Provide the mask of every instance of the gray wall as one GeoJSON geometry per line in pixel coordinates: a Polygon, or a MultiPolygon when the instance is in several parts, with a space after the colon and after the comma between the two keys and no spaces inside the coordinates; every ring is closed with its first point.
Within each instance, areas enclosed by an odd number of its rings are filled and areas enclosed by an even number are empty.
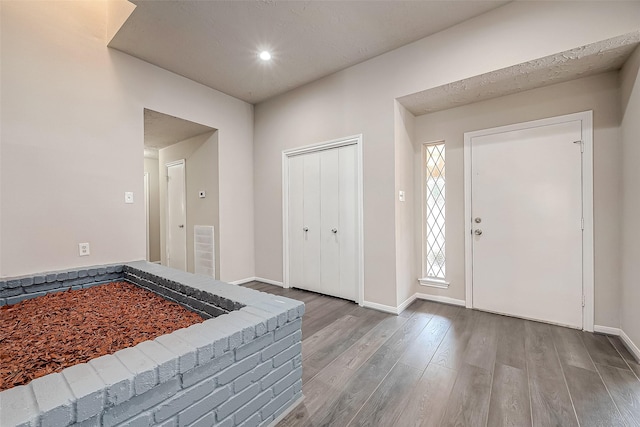
{"type": "Polygon", "coordinates": [[[2,202],[0,209],[0,276],[13,276],[51,270],[144,259],[146,251],[143,194],[143,109],[147,108],[208,126],[220,130],[220,239],[222,280],[232,281],[254,276],[253,209],[253,107],[249,104],[125,54],[106,47],[107,5],[104,1],[42,2],[2,1],[0,30],[2,39],[0,84],[2,89],[0,128],[0,187],[2,202]],[[91,242],[91,256],[78,257],[78,242],[91,242]],[[124,204],[124,191],[134,191],[135,204],[124,204]]]}
{"type": "Polygon", "coordinates": [[[420,259],[414,255],[421,250],[421,241],[414,230],[416,217],[419,221],[420,212],[415,209],[416,203],[421,206],[422,200],[421,192],[414,190],[414,170],[412,163],[414,161],[415,117],[399,103],[395,101],[395,157],[396,161],[395,174],[395,199],[398,200],[400,190],[405,191],[405,202],[395,202],[396,230],[396,256],[397,268],[396,273],[397,295],[397,305],[402,304],[414,295],[416,279],[420,276],[420,259]]]}
{"type": "MultiPolygon", "coordinates": [[[[194,248],[193,231],[195,225],[211,225],[215,228],[216,278],[220,278],[220,254],[219,236],[220,232],[219,209],[218,137],[218,132],[214,131],[190,138],[159,150],[159,160],[161,177],[166,177],[166,163],[185,158],[186,198],[186,206],[187,268],[188,272],[194,272],[194,248]],[[206,193],[206,197],[201,199],[197,193],[203,189],[206,193]]],[[[166,208],[160,208],[160,233],[161,247],[165,249],[166,233],[166,208]]],[[[166,207],[167,185],[160,185],[160,207],[166,207]]],[[[162,263],[166,265],[166,251],[162,250],[161,255],[162,263]]]]}
{"type": "Polygon", "coordinates": [[[632,58],[621,71],[622,103],[622,121],[623,161],[622,165],[623,173],[623,197],[622,228],[623,232],[622,249],[623,263],[621,302],[622,314],[621,328],[629,336],[636,346],[640,348],[640,310],[638,306],[640,302],[640,230],[638,223],[640,215],[640,75],[640,49],[636,49],[632,58]]]}
{"type": "Polygon", "coordinates": [[[156,262],[161,260],[160,225],[159,177],[159,160],[156,158],[148,158],[144,157],[144,172],[149,174],[149,257],[148,261],[156,262]]]}

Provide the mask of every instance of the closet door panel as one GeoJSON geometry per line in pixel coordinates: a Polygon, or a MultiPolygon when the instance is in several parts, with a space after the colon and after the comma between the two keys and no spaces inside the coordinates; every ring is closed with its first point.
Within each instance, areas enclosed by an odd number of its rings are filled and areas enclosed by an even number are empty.
{"type": "Polygon", "coordinates": [[[308,229],[304,233],[302,254],[303,260],[303,282],[300,287],[310,290],[321,292],[321,226],[320,217],[321,213],[320,192],[320,158],[319,153],[313,153],[301,156],[303,160],[303,229],[308,229]]]}
{"type": "Polygon", "coordinates": [[[321,284],[322,292],[332,295],[341,296],[340,287],[340,247],[339,242],[342,237],[339,221],[340,183],[339,177],[340,173],[339,166],[339,149],[320,151],[321,209],[321,284]]]}
{"type": "Polygon", "coordinates": [[[304,156],[295,156],[288,159],[288,171],[289,175],[288,182],[288,229],[289,251],[289,280],[290,286],[296,287],[303,286],[304,282],[303,265],[303,255],[305,234],[304,229],[304,173],[304,156]]]}
{"type": "Polygon", "coordinates": [[[340,297],[356,301],[358,292],[358,276],[359,272],[358,257],[359,233],[357,215],[357,199],[358,195],[357,182],[357,153],[355,144],[337,149],[339,156],[339,201],[338,205],[339,223],[339,247],[340,259],[338,264],[340,279],[340,297]]]}

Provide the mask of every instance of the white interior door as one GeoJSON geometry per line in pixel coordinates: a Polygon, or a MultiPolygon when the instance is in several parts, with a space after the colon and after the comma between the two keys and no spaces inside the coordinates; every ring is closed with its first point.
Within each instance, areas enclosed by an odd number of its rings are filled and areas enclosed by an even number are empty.
{"type": "Polygon", "coordinates": [[[357,205],[358,197],[358,170],[357,149],[356,145],[348,145],[338,149],[338,178],[339,182],[338,203],[339,219],[336,236],[340,255],[339,259],[340,297],[351,300],[357,300],[359,279],[358,264],[359,244],[358,209],[357,205]]]}
{"type": "Polygon", "coordinates": [[[321,256],[320,260],[321,268],[321,292],[329,295],[342,296],[340,274],[340,262],[341,258],[339,240],[348,230],[339,229],[340,210],[339,201],[340,190],[339,181],[339,149],[333,149],[320,152],[321,199],[320,216],[321,256]]]}
{"type": "Polygon", "coordinates": [[[301,230],[296,230],[297,233],[301,233],[303,237],[302,256],[302,268],[303,278],[300,287],[318,292],[322,292],[321,281],[321,238],[320,217],[321,213],[320,188],[320,153],[312,153],[307,155],[302,156],[303,172],[303,178],[302,201],[303,205],[302,216],[303,226],[301,230]]]}
{"type": "Polygon", "coordinates": [[[186,223],[185,164],[183,160],[167,164],[167,228],[166,250],[167,258],[167,266],[186,271],[187,267],[186,242],[186,223]]]}
{"type": "Polygon", "coordinates": [[[308,237],[308,231],[305,231],[304,212],[304,164],[305,156],[293,156],[288,158],[288,203],[287,207],[289,220],[287,233],[289,249],[289,282],[298,287],[305,287],[304,272],[304,247],[305,241],[308,237]]]}
{"type": "Polygon", "coordinates": [[[581,328],[583,324],[582,164],[581,145],[574,142],[582,140],[582,124],[579,119],[565,122],[527,127],[523,129],[492,133],[471,138],[471,212],[472,230],[472,299],[474,308],[525,318],[581,328]]]}
{"type": "Polygon", "coordinates": [[[357,145],[348,145],[295,155],[287,158],[288,179],[287,188],[288,285],[352,300],[358,300],[359,269],[358,179],[357,145]]]}

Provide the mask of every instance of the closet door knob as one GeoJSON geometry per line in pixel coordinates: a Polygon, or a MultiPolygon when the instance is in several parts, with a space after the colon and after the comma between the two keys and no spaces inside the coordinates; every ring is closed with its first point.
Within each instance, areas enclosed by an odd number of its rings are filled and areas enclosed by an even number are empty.
{"type": "Polygon", "coordinates": [[[338,230],[335,228],[334,227],[331,231],[335,234],[336,234],[338,230]]]}
{"type": "Polygon", "coordinates": [[[304,227],[303,230],[304,232],[308,232],[309,228],[308,227],[304,227]]]}

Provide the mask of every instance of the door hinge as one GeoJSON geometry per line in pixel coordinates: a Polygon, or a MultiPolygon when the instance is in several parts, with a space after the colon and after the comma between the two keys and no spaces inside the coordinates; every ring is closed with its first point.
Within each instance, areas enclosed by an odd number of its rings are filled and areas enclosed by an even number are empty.
{"type": "Polygon", "coordinates": [[[581,218],[581,229],[584,230],[584,218],[581,218]]]}
{"type": "Polygon", "coordinates": [[[584,151],[584,142],[581,140],[576,141],[572,142],[575,144],[579,144],[580,146],[580,152],[583,153],[584,151]]]}
{"type": "Polygon", "coordinates": [[[585,300],[585,296],[583,293],[582,300],[582,307],[585,307],[586,303],[585,300]]]}

